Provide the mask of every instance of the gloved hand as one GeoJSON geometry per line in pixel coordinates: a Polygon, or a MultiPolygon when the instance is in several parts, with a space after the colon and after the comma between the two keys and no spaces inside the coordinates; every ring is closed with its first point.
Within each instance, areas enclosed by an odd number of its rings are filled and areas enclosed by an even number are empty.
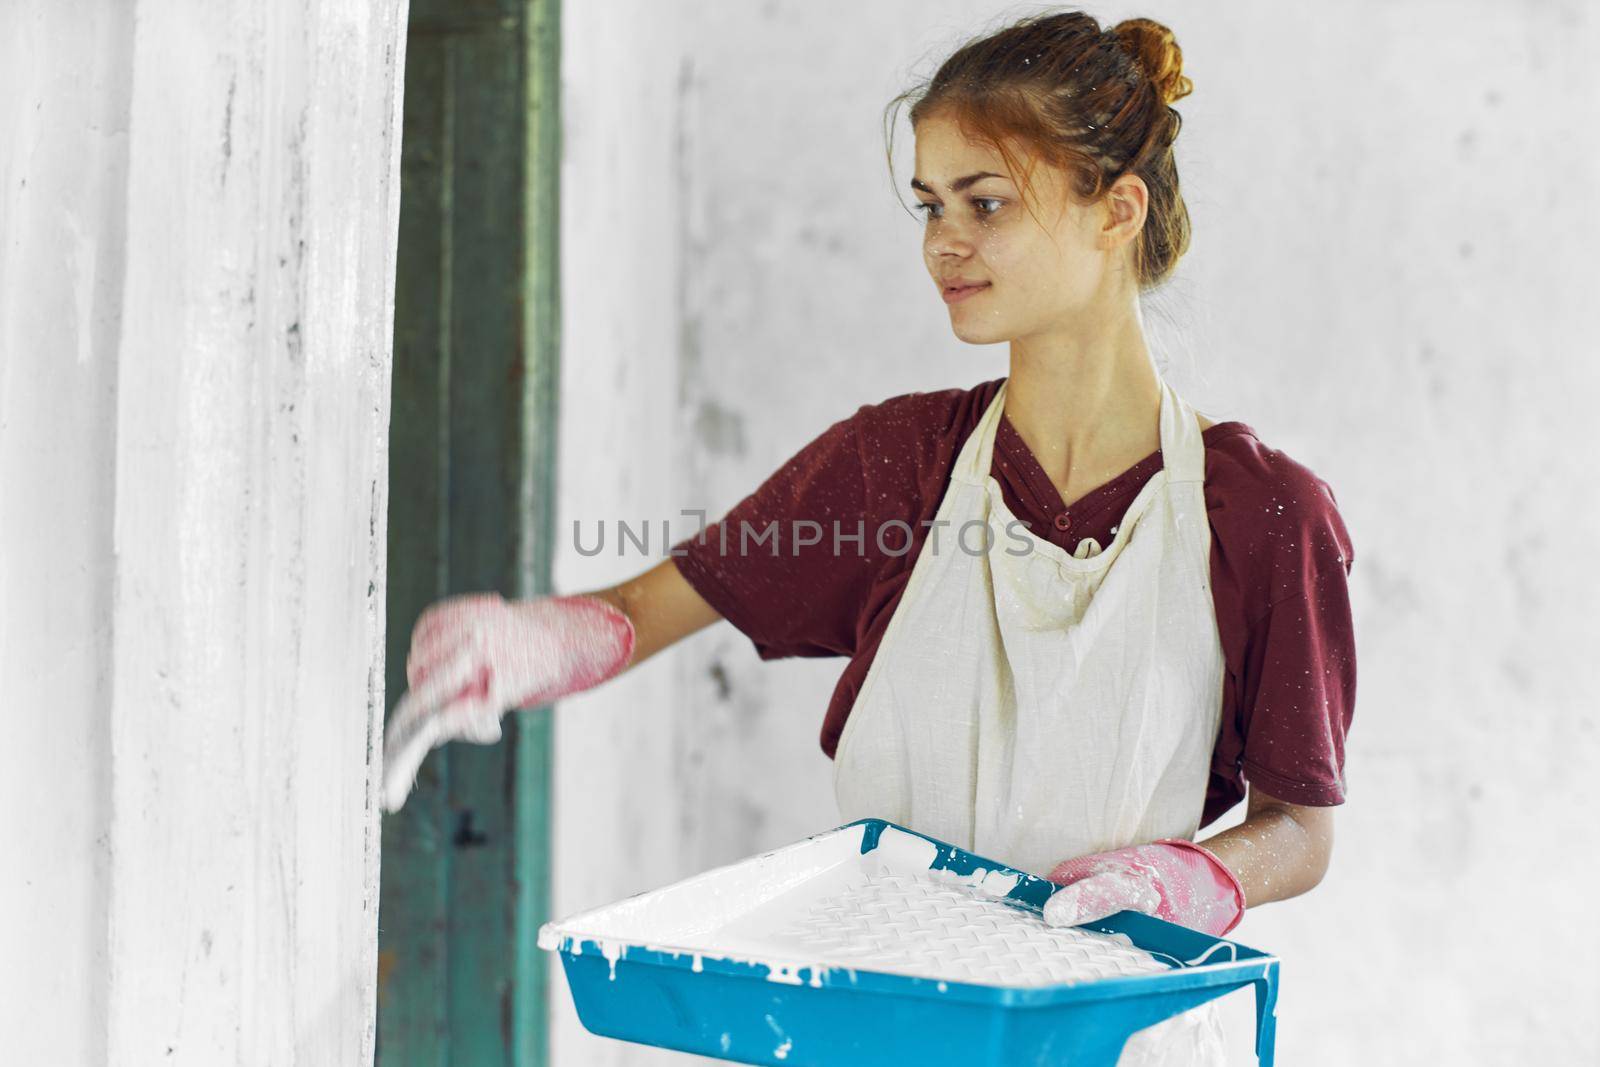
{"type": "Polygon", "coordinates": [[[1188,840],[1162,839],[1154,842],[1062,861],[1046,878],[1063,886],[1046,901],[1042,916],[1050,925],[1076,925],[1097,920],[1121,910],[1138,911],[1219,937],[1238,924],[1245,910],[1244,890],[1233,873],[1210,851],[1188,840]]]}
{"type": "Polygon", "coordinates": [[[537,706],[596,685],[622,671],[632,655],[636,631],[627,615],[605,600],[589,595],[548,596],[509,601],[494,592],[449,597],[430,606],[415,623],[407,666],[408,689],[397,703],[386,727],[382,800],[385,811],[396,811],[404,804],[424,756],[433,748],[457,738],[492,745],[501,738],[501,716],[509,709],[537,706]]]}

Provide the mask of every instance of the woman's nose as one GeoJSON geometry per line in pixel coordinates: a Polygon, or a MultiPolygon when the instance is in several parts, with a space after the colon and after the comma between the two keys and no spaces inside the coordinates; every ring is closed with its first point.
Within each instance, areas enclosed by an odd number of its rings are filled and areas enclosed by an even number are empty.
{"type": "Polygon", "coordinates": [[[975,247],[969,237],[953,229],[929,236],[925,242],[925,248],[931,264],[940,265],[951,259],[969,259],[975,247]]]}

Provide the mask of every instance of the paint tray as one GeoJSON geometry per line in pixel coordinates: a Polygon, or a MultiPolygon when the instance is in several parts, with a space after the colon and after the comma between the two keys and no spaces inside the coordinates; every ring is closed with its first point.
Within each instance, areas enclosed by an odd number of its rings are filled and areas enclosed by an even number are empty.
{"type": "Polygon", "coordinates": [[[1272,1067],[1279,960],[1268,954],[1129,910],[1081,927],[1050,928],[1040,912],[1056,885],[883,820],[864,818],[760,855],[540,927],[538,945],[560,953],[579,1019],[594,1034],[745,1063],[845,1067],[960,1064],[964,1067],[1113,1067],[1131,1034],[1246,985],[1255,986],[1257,1062],[1272,1067]]]}

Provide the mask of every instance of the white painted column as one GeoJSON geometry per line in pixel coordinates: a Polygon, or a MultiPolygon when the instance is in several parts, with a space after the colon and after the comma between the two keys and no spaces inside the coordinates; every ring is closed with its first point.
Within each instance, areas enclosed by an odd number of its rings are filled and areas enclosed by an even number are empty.
{"type": "Polygon", "coordinates": [[[364,1064],[373,1060],[379,855],[375,783],[382,714],[388,416],[406,3],[142,4],[116,15],[96,5],[29,0],[0,16],[0,321],[0,706],[20,735],[0,769],[9,838],[22,847],[7,863],[4,1011],[7,1057],[29,1063],[364,1064]]]}

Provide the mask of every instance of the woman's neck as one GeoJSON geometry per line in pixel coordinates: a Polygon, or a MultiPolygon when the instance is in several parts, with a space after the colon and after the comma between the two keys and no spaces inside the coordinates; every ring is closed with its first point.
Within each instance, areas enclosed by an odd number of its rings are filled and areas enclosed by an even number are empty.
{"type": "Polygon", "coordinates": [[[1003,413],[1068,504],[1120,474],[1159,448],[1160,383],[1136,312],[1114,327],[1091,334],[1037,336],[1012,342],[1008,383],[1003,413]]]}

